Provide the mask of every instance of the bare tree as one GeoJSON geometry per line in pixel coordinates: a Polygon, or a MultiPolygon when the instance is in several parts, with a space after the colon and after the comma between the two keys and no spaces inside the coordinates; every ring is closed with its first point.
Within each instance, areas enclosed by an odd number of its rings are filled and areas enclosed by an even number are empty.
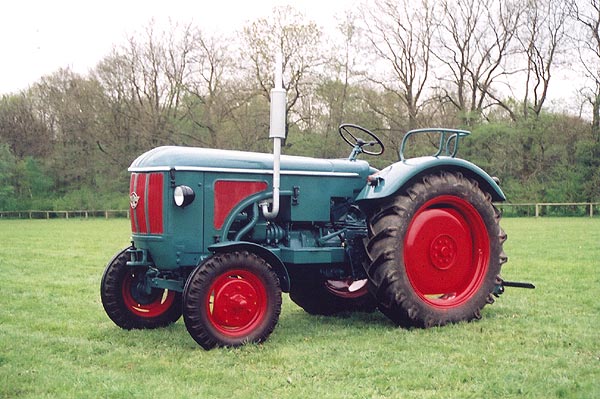
{"type": "Polygon", "coordinates": [[[234,73],[233,59],[230,55],[231,49],[227,41],[215,35],[209,36],[198,29],[194,31],[192,49],[190,53],[189,73],[186,82],[186,90],[189,97],[186,103],[185,117],[193,123],[197,130],[206,130],[208,134],[208,143],[203,139],[201,134],[191,132],[185,136],[198,143],[216,148],[223,146],[221,138],[223,134],[223,124],[232,118],[233,111],[244,103],[245,92],[242,87],[234,94],[229,83],[234,73]]]}
{"type": "Polygon", "coordinates": [[[539,116],[547,96],[553,69],[557,62],[557,55],[567,39],[566,25],[569,9],[568,2],[561,0],[528,0],[523,23],[518,35],[518,39],[527,58],[525,89],[522,114],[527,117],[530,111],[539,116]]]}
{"type": "Polygon", "coordinates": [[[473,118],[479,117],[488,106],[500,105],[513,115],[511,109],[503,104],[496,86],[502,81],[506,81],[508,76],[516,71],[507,69],[506,58],[515,53],[513,44],[521,18],[522,10],[518,3],[500,0],[442,0],[442,16],[438,28],[437,47],[434,51],[435,56],[442,64],[446,72],[440,79],[447,84],[436,87],[442,94],[442,100],[449,101],[463,114],[464,122],[470,124],[473,118]]]}
{"type": "MultiPolygon", "coordinates": [[[[422,0],[416,5],[409,0],[377,0],[373,5],[366,8],[363,15],[369,41],[378,58],[385,61],[387,67],[381,75],[378,70],[370,70],[368,75],[371,80],[382,87],[386,91],[395,95],[406,108],[408,117],[408,129],[415,128],[424,93],[427,88],[431,65],[430,58],[434,28],[433,19],[433,5],[427,0],[422,0]]],[[[404,125],[399,119],[394,123],[398,126],[404,125]]]]}
{"type": "Polygon", "coordinates": [[[24,92],[23,93],[12,95],[5,95],[0,98],[0,142],[4,143],[8,145],[13,155],[20,159],[22,159],[28,156],[42,157],[51,152],[48,143],[51,137],[50,131],[40,119],[38,110],[31,95],[24,92]]]}
{"type": "Polygon", "coordinates": [[[322,32],[315,22],[307,21],[303,15],[290,6],[274,8],[271,18],[260,18],[244,28],[242,34],[242,56],[246,62],[246,68],[251,74],[253,80],[256,84],[259,93],[268,99],[274,80],[274,63],[276,52],[281,51],[283,58],[283,86],[287,91],[287,103],[288,125],[303,120],[303,115],[295,114],[295,122],[290,120],[296,105],[311,89],[315,82],[314,76],[319,68],[324,64],[321,42],[322,32]]]}
{"type": "Polygon", "coordinates": [[[587,3],[572,2],[572,12],[574,17],[583,29],[578,39],[580,60],[585,72],[589,85],[581,91],[592,108],[592,134],[596,141],[600,144],[600,0],[588,0],[587,3]]]}

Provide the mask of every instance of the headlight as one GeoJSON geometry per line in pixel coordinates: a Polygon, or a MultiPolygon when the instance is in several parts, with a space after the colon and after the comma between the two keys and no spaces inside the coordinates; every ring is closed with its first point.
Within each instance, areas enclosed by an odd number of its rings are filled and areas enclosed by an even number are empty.
{"type": "Polygon", "coordinates": [[[184,185],[179,186],[175,187],[173,196],[175,204],[179,207],[183,208],[188,205],[192,203],[195,198],[195,194],[193,190],[189,187],[184,185]]]}

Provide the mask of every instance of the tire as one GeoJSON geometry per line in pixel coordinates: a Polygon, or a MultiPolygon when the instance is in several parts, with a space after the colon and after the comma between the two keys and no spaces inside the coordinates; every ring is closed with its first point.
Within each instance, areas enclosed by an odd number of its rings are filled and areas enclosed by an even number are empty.
{"type": "Polygon", "coordinates": [[[257,343],[265,341],[272,332],[278,321],[282,302],[280,285],[277,276],[266,261],[255,254],[244,251],[238,252],[218,253],[209,258],[193,271],[187,280],[183,295],[183,312],[186,328],[194,340],[206,350],[219,346],[235,347],[248,343],[257,343]]]}
{"type": "Polygon", "coordinates": [[[492,204],[490,195],[483,192],[475,181],[466,178],[460,173],[443,172],[426,176],[395,197],[390,198],[371,210],[369,220],[369,240],[367,248],[371,261],[367,271],[381,311],[393,321],[401,326],[425,328],[481,318],[481,311],[484,306],[494,302],[493,293],[498,280],[501,267],[507,259],[502,246],[507,237],[499,224],[501,214],[492,204]]]}
{"type": "Polygon", "coordinates": [[[149,295],[137,285],[145,278],[147,267],[130,267],[126,264],[130,257],[127,252],[128,248],[116,255],[108,264],[102,277],[101,286],[101,298],[104,309],[111,320],[118,326],[124,329],[148,329],[164,327],[177,321],[181,315],[181,293],[153,287],[149,295]]]}
{"type": "Polygon", "coordinates": [[[368,290],[366,285],[357,291],[352,291],[348,290],[349,283],[341,280],[340,281],[294,282],[293,280],[289,295],[291,300],[311,315],[323,315],[327,316],[345,312],[373,312],[377,307],[377,303],[374,298],[368,290]]]}

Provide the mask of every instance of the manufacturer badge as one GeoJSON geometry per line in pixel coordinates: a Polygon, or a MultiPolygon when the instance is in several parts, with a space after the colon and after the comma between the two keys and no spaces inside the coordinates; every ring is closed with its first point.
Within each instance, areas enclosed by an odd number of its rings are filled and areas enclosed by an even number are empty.
{"type": "Polygon", "coordinates": [[[132,209],[136,209],[137,206],[140,198],[135,192],[132,192],[130,195],[130,205],[132,209]]]}

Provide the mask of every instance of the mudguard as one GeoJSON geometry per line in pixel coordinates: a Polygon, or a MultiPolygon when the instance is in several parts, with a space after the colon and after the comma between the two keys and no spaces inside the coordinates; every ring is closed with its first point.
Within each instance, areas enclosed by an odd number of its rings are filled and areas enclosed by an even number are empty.
{"type": "Polygon", "coordinates": [[[280,287],[283,292],[290,292],[290,278],[287,269],[284,264],[279,258],[278,256],[268,249],[255,243],[242,241],[228,241],[211,245],[208,249],[212,252],[219,253],[232,251],[245,250],[256,254],[264,259],[272,268],[278,276],[280,283],[280,287]]]}
{"type": "Polygon", "coordinates": [[[384,198],[395,194],[406,185],[415,179],[426,174],[438,172],[442,170],[456,172],[460,172],[467,177],[475,179],[483,190],[491,194],[493,201],[500,202],[505,201],[506,197],[499,186],[494,179],[483,170],[474,164],[465,160],[458,158],[442,156],[438,157],[429,156],[425,157],[413,158],[395,163],[370,176],[367,184],[362,190],[356,198],[356,202],[360,204],[361,201],[365,201],[384,198]]]}

